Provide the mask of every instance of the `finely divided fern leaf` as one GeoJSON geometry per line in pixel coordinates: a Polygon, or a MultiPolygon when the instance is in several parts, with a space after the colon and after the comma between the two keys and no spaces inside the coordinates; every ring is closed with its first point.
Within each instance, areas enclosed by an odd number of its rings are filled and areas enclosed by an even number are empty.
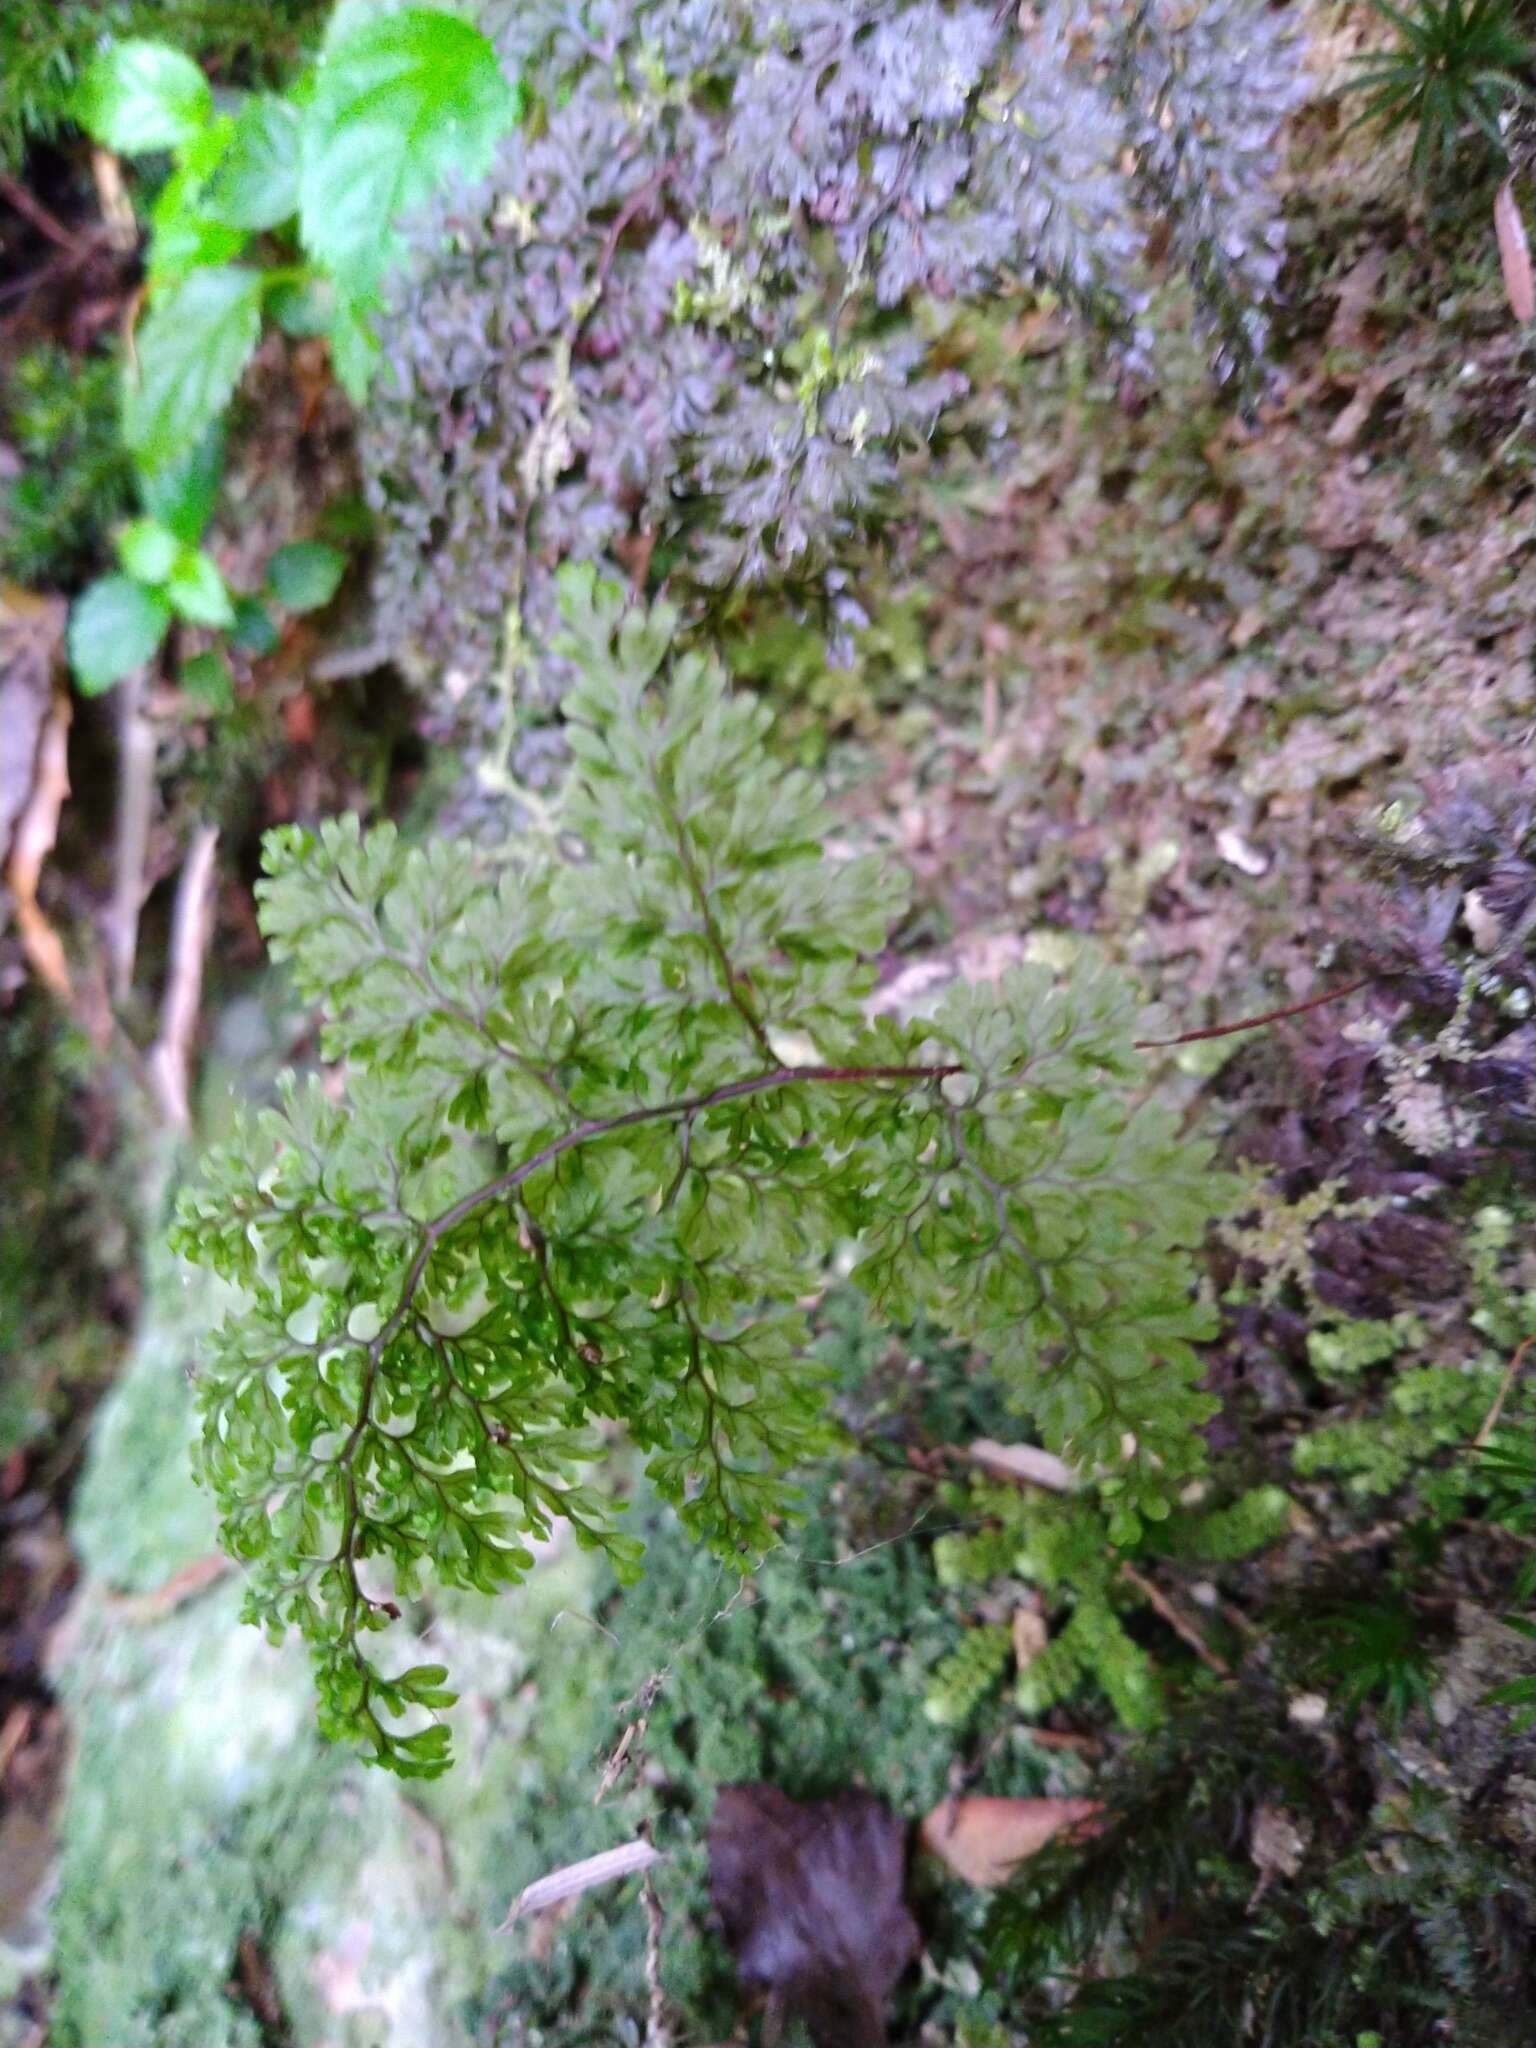
{"type": "Polygon", "coordinates": [[[631,1570],[638,1560],[593,1472],[593,1423],[620,1420],[691,1532],[742,1564],[772,1545],[790,1469],[830,1442],[801,1309],[832,1245],[860,1240],[859,1281],[893,1315],[926,1311],[981,1348],[1058,1447],[1096,1476],[1121,1528],[1160,1511],[1201,1456],[1195,1342],[1211,1332],[1187,1255],[1226,1190],[1166,1111],[1135,1106],[1134,1001],[1122,981],[1089,962],[1060,984],[1037,968],[952,993],[932,1021],[869,1023],[863,1003],[902,892],[876,862],[828,859],[825,821],[807,779],[771,764],[762,706],[730,694],[717,662],[674,648],[668,609],[626,610],[619,590],[575,569],[564,580],[574,766],[563,822],[583,843],[580,858],[498,867],[468,845],[405,846],[389,826],[364,833],[354,820],[269,834],[260,915],[273,951],[324,1013],[323,1051],[341,1064],[340,1085],[290,1082],[280,1107],[242,1125],[182,1200],[176,1242],[240,1289],[201,1366],[202,1469],[220,1501],[226,1544],[247,1567],[251,1618],[304,1633],[315,1655],[325,1727],[407,1774],[446,1769],[447,1731],[426,1718],[450,1697],[436,1665],[389,1676],[371,1641],[426,1580],[492,1592],[520,1578],[557,1518],[631,1570]],[[781,1048],[809,1041],[815,1057],[791,1066],[781,1048]]]}

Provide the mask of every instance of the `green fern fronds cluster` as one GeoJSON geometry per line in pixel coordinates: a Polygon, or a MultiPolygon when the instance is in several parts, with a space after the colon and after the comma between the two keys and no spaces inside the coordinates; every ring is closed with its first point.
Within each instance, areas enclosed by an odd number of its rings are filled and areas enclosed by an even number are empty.
{"type": "Polygon", "coordinates": [[[692,1535],[744,1567],[773,1545],[790,1493],[785,1474],[833,1440],[802,1308],[836,1245],[858,1244],[854,1281],[894,1320],[926,1317],[977,1348],[1050,1444],[1084,1470],[1120,1539],[1163,1513],[1202,1459],[1198,1342],[1214,1328],[1188,1256],[1228,1189],[1165,1107],[1137,1101],[1136,1001],[1127,983],[1090,958],[1061,983],[1039,968],[951,992],[931,1020],[867,1020],[865,1003],[904,888],[877,858],[828,859],[828,826],[809,779],[771,762],[763,706],[732,695],[718,662],[674,649],[672,611],[627,609],[619,590],[578,569],[564,579],[565,651],[581,677],[565,704],[574,763],[560,823],[571,857],[533,851],[509,862],[448,841],[408,849],[388,826],[365,834],[354,821],[270,834],[260,916],[273,951],[320,1010],[332,1081],[289,1082],[280,1107],[240,1126],[181,1200],[176,1244],[239,1289],[200,1366],[203,1473],[219,1498],[225,1542],[248,1569],[248,1614],[273,1632],[298,1627],[314,1650],[324,1725],[399,1771],[438,1773],[447,1763],[447,1674],[435,1663],[386,1672],[384,1636],[429,1581],[493,1592],[519,1579],[558,1519],[631,1572],[639,1562],[616,1500],[594,1479],[600,1427],[621,1422],[692,1535]]]}
{"type": "MultiPolygon", "coordinates": [[[[1018,1674],[1014,1693],[1021,1711],[1034,1716],[1092,1686],[1104,1695],[1123,1727],[1145,1730],[1163,1718],[1163,1685],[1154,1659],[1126,1627],[1121,1615],[1145,1602],[1101,1508],[1094,1501],[978,1480],[959,1498],[976,1527],[940,1536],[933,1549],[939,1582],[951,1590],[985,1587],[1010,1578],[1037,1587],[1047,1596],[1053,1616],[1048,1643],[1018,1674]]],[[[1144,1530],[1134,1552],[1211,1565],[1233,1562],[1269,1545],[1283,1532],[1292,1509],[1289,1499],[1279,1487],[1261,1486],[1217,1507],[1183,1507],[1144,1530]]],[[[1004,1679],[1013,1653],[1008,1629],[991,1624],[968,1628],[954,1651],[936,1666],[930,1678],[926,1710],[941,1725],[963,1725],[1004,1679]]]]}

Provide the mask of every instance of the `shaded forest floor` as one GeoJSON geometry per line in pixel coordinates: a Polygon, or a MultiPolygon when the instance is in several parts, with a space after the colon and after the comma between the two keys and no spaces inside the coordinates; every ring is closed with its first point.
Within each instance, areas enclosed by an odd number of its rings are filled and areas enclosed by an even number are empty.
{"type": "MultiPolygon", "coordinates": [[[[205,1506],[185,1482],[186,1366],[202,1313],[153,1247],[177,1147],[101,1008],[90,933],[112,894],[117,735],[110,703],[85,707],[71,737],[72,792],[42,903],[80,963],[73,1012],[39,989],[14,930],[3,932],[6,1364],[0,1418],[0,2043],[639,2042],[646,2008],[643,1917],[630,1894],[589,1900],[497,1943],[489,1929],[522,1883],[649,1824],[668,1851],[662,1980],[693,2041],[737,2028],[728,1962],[707,1924],[702,1834],[719,1785],[762,1776],[803,1797],[862,1782],[914,1819],[950,1794],[1107,1791],[1125,1817],[1084,1866],[1107,1905],[1077,1960],[1094,1980],[1135,1984],[1137,2039],[1192,2041],[1188,1953],[1220,1991],[1209,2038],[1231,2042],[1260,1935],[1278,1966],[1324,1984],[1318,1926],[1348,1967],[1384,1955],[1405,2003],[1365,1974],[1383,2048],[1511,2038],[1531,1995],[1536,1747],[1487,1696],[1528,1669],[1527,1643],[1505,1623],[1530,1602],[1536,1398],[1522,1348],[1536,1332],[1532,1115],[1536,1077],[1536,542],[1527,342],[1509,319],[1488,238],[1444,235],[1326,152],[1297,181],[1282,382],[1250,421],[1218,404],[1192,349],[1137,403],[1056,315],[1031,303],[933,323],[975,396],[946,442],[912,459],[890,526],[857,575],[872,617],[850,668],[831,668],[817,634],[763,608],[732,625],[734,666],[779,709],[782,742],[836,781],[847,838],[906,861],[918,887],[882,999],[917,1006],[945,979],[1102,944],[1142,976],[1168,1038],[1330,996],[1258,1032],[1188,1041],[1148,1068],[1251,1176],[1251,1201],[1212,1237],[1208,1284],[1223,1303],[1210,1486],[1114,1574],[1094,1510],[1003,1481],[965,1447],[1028,1434],[933,1332],[878,1330],[831,1284],[819,1315],[851,1448],[808,1482],[808,1517],[744,1586],[698,1558],[643,1498],[652,1569],[623,1594],[588,1560],[556,1552],[522,1605],[438,1617],[470,1670],[461,1774],[408,1799],[320,1749],[297,1664],[238,1628],[205,1506]],[[1139,1942],[1124,1880],[1184,1933],[1139,1942]]],[[[203,1002],[203,1136],[310,1044],[307,1024],[263,974],[248,890],[260,828],[353,805],[423,817],[432,776],[398,679],[314,680],[328,635],[358,636],[362,579],[323,629],[297,631],[260,666],[227,726],[173,731],[148,853],[140,973],[121,1034],[151,1038],[187,821],[212,813],[226,848],[203,1002]]],[[[1062,1906],[1046,1866],[1010,1909],[928,1869],[920,1881],[925,1963],[901,1995],[898,2037],[987,2048],[1047,2040],[1067,1968],[1030,1945],[1062,1906]]],[[[347,487],[346,434],[274,349],[245,435],[236,554],[347,487]]],[[[131,269],[98,248],[72,271],[33,232],[7,231],[10,278],[51,267],[0,341],[14,447],[19,364],[83,348],[115,321],[131,269]]],[[[0,680],[54,659],[55,612],[6,585],[0,680]]],[[[88,412],[57,462],[113,488],[88,412]]],[[[45,164],[41,197],[63,207],[68,181],[45,164]]]]}

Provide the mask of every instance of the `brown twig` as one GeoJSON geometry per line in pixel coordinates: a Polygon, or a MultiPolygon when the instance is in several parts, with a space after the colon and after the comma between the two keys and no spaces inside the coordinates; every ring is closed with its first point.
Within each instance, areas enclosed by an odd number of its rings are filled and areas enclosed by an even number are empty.
{"type": "Polygon", "coordinates": [[[119,761],[114,885],[108,936],[112,999],[121,1005],[132,990],[140,913],[145,890],[145,872],[154,787],[157,748],[154,731],[144,713],[145,671],[141,666],[129,672],[118,686],[119,761]]]}
{"type": "Polygon", "coordinates": [[[1473,1439],[1473,1448],[1479,1450],[1485,1447],[1493,1434],[1527,1353],[1536,1342],[1536,1335],[1526,1337],[1517,1347],[1506,1368],[1492,1403],[1482,1424],[1473,1439]]]}
{"type": "Polygon", "coordinates": [[[649,1994],[648,2021],[643,2048],[673,2048],[673,2037],[666,2015],[666,2000],[660,1974],[662,1943],[664,1927],[662,1910],[651,1872],[647,1870],[642,1881],[641,1899],[646,1921],[644,1972],[649,1994]]]}
{"type": "Polygon", "coordinates": [[[204,823],[196,828],[181,874],[174,907],[167,980],[162,1007],[160,1033],[148,1056],[148,1072],[167,1122],[181,1131],[190,1128],[189,1079],[192,1046],[200,1008],[204,961],[210,932],[218,828],[204,823]]]}
{"type": "Polygon", "coordinates": [[[1208,1668],[1224,1680],[1233,1676],[1231,1669],[1208,1645],[1188,1617],[1182,1614],[1155,1583],[1126,1560],[1121,1566],[1120,1576],[1141,1595],[1208,1668]]]}
{"type": "Polygon", "coordinates": [[[79,246],[77,238],[14,177],[6,173],[0,173],[0,195],[11,208],[57,246],[75,253],[79,246]]]}
{"type": "Polygon", "coordinates": [[[56,692],[38,743],[33,787],[14,830],[7,879],[15,905],[17,927],[29,962],[39,979],[66,1005],[73,1005],[74,990],[62,943],[36,899],[43,862],[54,846],[62,806],[69,793],[68,741],[71,707],[67,693],[56,692]]]}
{"type": "Polygon", "coordinates": [[[1374,977],[1367,975],[1342,986],[1299,1002],[1229,1023],[1191,1030],[1166,1039],[1135,1041],[1134,1047],[1141,1050],[1170,1048],[1189,1043],[1216,1039],[1264,1026],[1307,1012],[1343,998],[1368,986],[1374,977]]]}
{"type": "Polygon", "coordinates": [[[1094,1756],[1102,1752],[1104,1745],[1101,1739],[1087,1734],[1049,1729],[1027,1724],[1020,1731],[1029,1740],[1044,1748],[1094,1756]]]}
{"type": "Polygon", "coordinates": [[[137,247],[138,227],[118,158],[103,146],[97,145],[91,152],[91,170],[103,218],[113,246],[126,253],[137,247]]]}

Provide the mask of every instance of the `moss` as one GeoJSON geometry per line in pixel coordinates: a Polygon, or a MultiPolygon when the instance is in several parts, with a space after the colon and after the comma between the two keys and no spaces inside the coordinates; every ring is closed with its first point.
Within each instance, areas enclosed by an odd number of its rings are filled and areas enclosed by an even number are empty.
{"type": "Polygon", "coordinates": [[[198,57],[224,82],[263,82],[287,70],[306,48],[329,9],[330,0],[9,0],[0,14],[0,170],[18,165],[29,143],[52,136],[67,120],[71,92],[81,69],[104,36],[146,36],[165,40],[198,57]]]}
{"type": "Polygon", "coordinates": [[[0,572],[27,586],[67,587],[89,573],[104,552],[112,523],[128,511],[131,500],[131,467],[121,440],[118,420],[119,366],[115,354],[77,360],[60,348],[45,345],[19,358],[0,387],[0,430],[22,458],[22,472],[0,493],[0,572]]]}

